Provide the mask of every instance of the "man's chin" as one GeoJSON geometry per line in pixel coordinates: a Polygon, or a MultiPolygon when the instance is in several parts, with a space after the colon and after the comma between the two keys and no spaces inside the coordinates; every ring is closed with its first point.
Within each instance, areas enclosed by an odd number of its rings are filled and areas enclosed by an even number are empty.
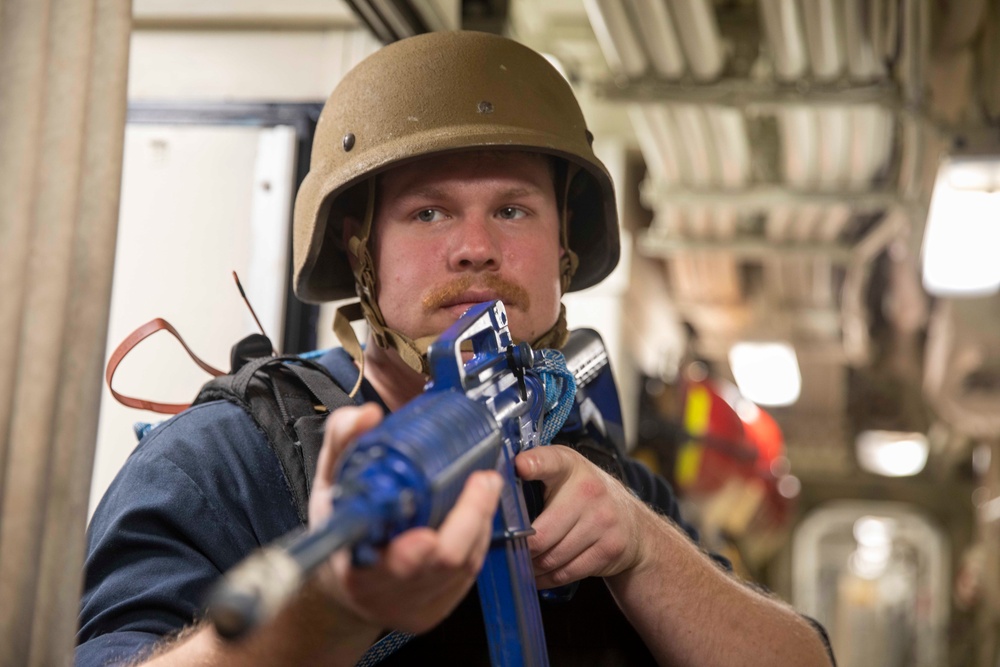
{"type": "MultiPolygon", "coordinates": [[[[476,304],[463,304],[459,306],[441,307],[433,313],[428,314],[428,322],[434,324],[420,337],[414,339],[416,340],[428,339],[431,341],[435,340],[446,330],[461,318],[469,308],[476,304]]],[[[530,332],[525,332],[516,327],[515,322],[520,321],[523,315],[515,304],[506,308],[508,316],[508,324],[512,339],[515,343],[526,342],[531,343],[541,334],[530,332]]]]}

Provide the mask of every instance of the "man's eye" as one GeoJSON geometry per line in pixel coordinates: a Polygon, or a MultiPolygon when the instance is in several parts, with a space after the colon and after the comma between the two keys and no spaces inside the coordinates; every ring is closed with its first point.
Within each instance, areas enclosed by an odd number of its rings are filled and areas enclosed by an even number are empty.
{"type": "Polygon", "coordinates": [[[424,209],[416,214],[417,219],[424,222],[432,222],[436,221],[440,219],[440,214],[437,210],[433,209],[424,209]]]}
{"type": "Polygon", "coordinates": [[[518,219],[526,215],[524,211],[515,207],[507,206],[499,209],[498,216],[503,219],[518,219]]]}

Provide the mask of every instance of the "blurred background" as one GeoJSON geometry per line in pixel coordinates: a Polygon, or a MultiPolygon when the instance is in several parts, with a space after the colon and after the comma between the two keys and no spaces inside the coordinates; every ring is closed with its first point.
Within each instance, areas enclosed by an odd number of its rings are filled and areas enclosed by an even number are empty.
{"type": "MultiPolygon", "coordinates": [[[[989,0],[288,0],[133,0],[131,9],[123,170],[106,351],[151,317],[166,317],[205,361],[226,369],[230,345],[256,328],[231,279],[236,270],[267,332],[287,353],[334,345],[331,308],[302,305],[274,276],[289,275],[290,204],[308,165],[311,137],[323,102],[345,71],[381,45],[419,32],[465,28],[505,34],[545,54],[577,90],[600,156],[616,179],[624,254],[613,276],[588,292],[566,296],[570,326],[597,328],[613,356],[631,452],[672,481],[709,547],[732,558],[740,575],[761,583],[828,627],[840,666],[1000,666],[1000,110],[1000,2],[989,0]]],[[[115,389],[154,400],[188,402],[206,377],[165,335],[147,340],[119,367],[115,389]]],[[[131,423],[163,418],[119,406],[104,389],[90,492],[90,512],[134,445],[131,423]]]]}

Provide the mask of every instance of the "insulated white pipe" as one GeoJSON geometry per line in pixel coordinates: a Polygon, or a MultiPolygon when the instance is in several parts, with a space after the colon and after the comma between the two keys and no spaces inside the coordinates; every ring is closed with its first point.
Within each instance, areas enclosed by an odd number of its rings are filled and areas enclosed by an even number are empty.
{"type": "Polygon", "coordinates": [[[640,103],[628,105],[628,113],[643,156],[653,178],[666,187],[672,187],[681,183],[681,173],[680,156],[677,150],[676,133],[672,131],[673,119],[663,105],[640,103]]]}
{"type": "Polygon", "coordinates": [[[674,21],[665,0],[629,0],[628,5],[636,19],[638,30],[655,73],[661,78],[670,79],[680,78],[684,73],[686,64],[674,21]]]}
{"type": "Polygon", "coordinates": [[[848,71],[850,78],[859,82],[872,81],[887,77],[886,66],[880,55],[876,54],[874,34],[880,30],[880,26],[869,26],[866,10],[869,0],[844,0],[844,26],[848,71]]]}
{"type": "Polygon", "coordinates": [[[834,243],[839,239],[851,218],[851,212],[849,206],[844,204],[831,207],[826,210],[821,229],[817,233],[818,240],[828,243],[834,243]]]}
{"type": "Polygon", "coordinates": [[[636,78],[644,74],[648,67],[648,60],[641,46],[639,37],[632,25],[624,4],[617,0],[584,0],[584,6],[599,45],[612,72],[620,77],[636,78]]]}
{"type": "Polygon", "coordinates": [[[724,107],[705,107],[706,116],[716,151],[717,177],[723,188],[736,189],[745,187],[749,182],[752,159],[745,119],[741,111],[724,107]]]}
{"type": "Polygon", "coordinates": [[[818,162],[819,140],[816,123],[816,115],[814,110],[803,107],[787,107],[779,110],[777,117],[781,143],[783,175],[793,189],[807,189],[815,187],[818,180],[818,162]]]}
{"type": "Polygon", "coordinates": [[[710,81],[719,77],[725,64],[721,40],[713,6],[706,0],[672,0],[671,4],[676,21],[681,43],[688,60],[694,78],[700,81],[710,81]]]}
{"type": "Polygon", "coordinates": [[[830,105],[815,110],[818,126],[819,149],[818,164],[818,186],[822,189],[836,190],[841,189],[850,181],[851,114],[848,107],[830,105]]]}
{"type": "Polygon", "coordinates": [[[835,80],[842,75],[846,58],[842,25],[843,19],[842,13],[838,11],[840,6],[838,0],[810,0],[802,4],[805,33],[812,72],[816,79],[823,81],[835,80]]]}
{"type": "Polygon", "coordinates": [[[851,159],[850,179],[848,184],[851,189],[863,190],[871,187],[872,181],[887,165],[890,158],[892,144],[894,137],[894,121],[889,111],[876,107],[858,106],[850,110],[852,122],[851,159]]]}
{"type": "Polygon", "coordinates": [[[761,22],[770,52],[776,78],[781,81],[791,81],[802,78],[808,69],[808,59],[798,2],[794,0],[759,0],[759,6],[761,22]]]}
{"type": "Polygon", "coordinates": [[[684,145],[684,152],[688,159],[688,182],[692,187],[706,189],[714,185],[718,180],[713,162],[715,157],[714,141],[702,106],[689,104],[672,105],[672,111],[676,124],[677,133],[675,145],[684,145]]]}

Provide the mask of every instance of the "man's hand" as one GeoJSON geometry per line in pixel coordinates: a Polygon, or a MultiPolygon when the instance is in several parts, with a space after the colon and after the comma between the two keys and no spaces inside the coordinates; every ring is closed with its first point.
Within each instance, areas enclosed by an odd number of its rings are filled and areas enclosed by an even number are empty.
{"type": "Polygon", "coordinates": [[[542,481],[545,486],[545,508],[532,525],[537,533],[529,539],[539,589],[563,585],[588,576],[603,576],[613,598],[661,665],[830,665],[818,633],[788,606],[743,584],[717,566],[674,524],[654,512],[616,480],[567,447],[554,445],[532,449],[519,455],[514,463],[521,479],[542,481]]]}
{"type": "MultiPolygon", "coordinates": [[[[500,495],[502,480],[498,473],[490,471],[472,474],[454,507],[438,529],[418,528],[399,535],[382,551],[380,560],[371,568],[352,567],[347,549],[338,553],[318,572],[317,581],[324,592],[366,622],[379,627],[419,633],[430,629],[442,621],[468,593],[482,566],[491,539],[493,518],[500,495]]],[[[315,526],[326,520],[332,512],[333,476],[337,459],[348,444],[381,421],[381,412],[377,406],[370,404],[358,408],[348,407],[337,410],[329,418],[310,500],[310,525],[315,526]]]]}
{"type": "Polygon", "coordinates": [[[553,445],[532,449],[519,455],[514,462],[521,479],[542,481],[545,488],[545,508],[532,525],[536,532],[528,540],[534,564],[538,588],[556,587],[590,576],[610,577],[635,567],[642,562],[644,541],[640,539],[640,518],[650,512],[624,485],[586,460],[582,455],[565,446],[553,445]]]}

